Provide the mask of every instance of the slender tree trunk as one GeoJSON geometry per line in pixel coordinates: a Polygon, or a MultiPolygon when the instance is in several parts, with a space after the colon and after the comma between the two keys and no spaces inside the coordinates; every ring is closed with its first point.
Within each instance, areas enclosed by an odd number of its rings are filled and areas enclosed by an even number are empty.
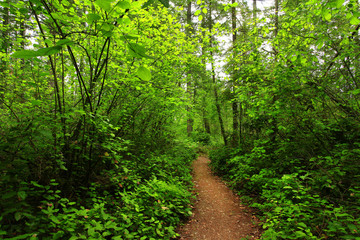
{"type": "MultiPolygon", "coordinates": [[[[212,73],[212,78],[214,87],[214,91],[215,103],[218,115],[219,122],[220,126],[221,133],[224,141],[225,146],[227,146],[227,140],[224,127],[223,121],[221,113],[221,108],[219,102],[218,91],[217,93],[216,79],[214,63],[211,63],[212,73]]],[[[213,52],[211,52],[211,55],[213,59],[213,52]]]]}
{"type": "MultiPolygon", "coordinates": [[[[202,105],[203,123],[204,129],[207,134],[211,135],[211,131],[209,119],[208,112],[206,108],[206,97],[203,93],[202,98],[202,105]]],[[[208,86],[209,86],[208,78],[207,77],[203,77],[205,78],[202,78],[202,86],[207,93],[209,90],[208,86]]],[[[208,48],[204,45],[203,44],[201,48],[201,52],[202,56],[204,56],[206,52],[206,48],[208,48]]],[[[201,27],[204,28],[206,28],[205,24],[205,20],[201,22],[201,27]]],[[[202,63],[205,67],[206,64],[204,58],[202,58],[202,63]]],[[[203,38],[205,38],[205,32],[203,32],[203,38]]],[[[204,70],[206,71],[206,67],[204,70]]]]}
{"type": "Polygon", "coordinates": [[[240,108],[239,117],[239,143],[242,144],[243,142],[243,133],[242,129],[243,115],[243,103],[239,103],[239,110],[240,108]]]}
{"type": "MultiPolygon", "coordinates": [[[[278,22],[279,6],[279,0],[275,0],[275,17],[274,22],[275,20],[274,38],[276,38],[278,34],[279,20],[278,22]]],[[[273,131],[270,138],[273,143],[276,141],[276,137],[278,133],[278,126],[276,117],[277,116],[273,117],[272,125],[272,129],[273,131]]],[[[274,42],[273,48],[275,56],[274,61],[274,65],[276,64],[277,60],[277,50],[274,42]]],[[[272,103],[274,105],[278,99],[278,95],[274,95],[272,103]]]]}
{"type": "MultiPolygon", "coordinates": [[[[188,1],[187,10],[187,20],[188,28],[186,32],[188,38],[190,38],[191,33],[192,31],[191,26],[192,28],[192,17],[191,19],[192,2],[190,1],[188,1]]],[[[187,108],[188,115],[187,124],[187,133],[189,137],[193,131],[193,125],[194,121],[191,115],[192,109],[189,105],[187,108]]],[[[192,100],[192,90],[191,73],[189,70],[187,73],[187,85],[186,90],[187,94],[190,99],[190,103],[192,100]]]]}
{"type": "Polygon", "coordinates": [[[207,112],[205,108],[202,109],[203,119],[204,129],[206,133],[211,134],[211,132],[209,120],[207,114],[207,112]]]}
{"type": "MultiPolygon", "coordinates": [[[[275,0],[275,25],[274,34],[275,38],[276,38],[278,34],[279,24],[279,0],[275,0]]],[[[276,47],[277,46],[273,45],[273,49],[275,53],[275,60],[276,62],[277,52],[276,47]]]]}
{"type": "MultiPolygon", "coordinates": [[[[218,115],[219,122],[220,126],[221,133],[224,141],[225,146],[227,146],[228,145],[224,126],[222,117],[221,113],[221,109],[219,101],[218,93],[216,83],[216,78],[214,62],[214,52],[212,48],[213,46],[213,37],[210,37],[210,45],[211,65],[212,79],[214,91],[215,103],[218,115]]],[[[210,1],[209,8],[209,31],[212,31],[213,26],[212,13],[212,8],[211,3],[210,1]]]]}
{"type": "MultiPolygon", "coordinates": [[[[239,136],[238,127],[239,129],[238,117],[239,119],[238,102],[236,101],[235,90],[236,80],[235,73],[233,73],[232,80],[232,87],[233,99],[232,103],[233,121],[233,129],[231,145],[235,148],[238,144],[239,136]]],[[[235,7],[232,7],[231,18],[232,16],[232,36],[233,54],[234,59],[236,55],[236,41],[237,37],[236,32],[236,11],[235,7]]],[[[237,1],[233,0],[232,0],[232,4],[233,4],[237,1]]]]}
{"type": "Polygon", "coordinates": [[[255,25],[256,28],[256,24],[257,12],[257,6],[256,1],[258,0],[253,0],[253,18],[255,25]]]}

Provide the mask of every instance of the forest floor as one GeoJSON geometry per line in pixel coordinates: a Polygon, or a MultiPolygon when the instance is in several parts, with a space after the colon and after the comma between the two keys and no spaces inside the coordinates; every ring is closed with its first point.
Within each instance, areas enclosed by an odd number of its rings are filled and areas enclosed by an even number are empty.
{"type": "Polygon", "coordinates": [[[252,210],[248,207],[242,205],[239,199],[224,183],[219,177],[213,175],[208,165],[211,160],[201,155],[193,164],[193,181],[195,186],[195,190],[198,194],[196,202],[194,204],[194,212],[189,221],[179,229],[180,240],[228,240],[253,239],[259,239],[261,231],[257,225],[258,221],[256,217],[252,215],[252,210]]]}

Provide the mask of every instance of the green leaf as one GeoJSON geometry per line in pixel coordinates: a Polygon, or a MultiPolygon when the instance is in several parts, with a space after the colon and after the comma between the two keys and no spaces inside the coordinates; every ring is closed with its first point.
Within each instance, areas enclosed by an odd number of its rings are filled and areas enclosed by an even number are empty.
{"type": "Polygon", "coordinates": [[[135,57],[146,58],[153,59],[153,57],[149,56],[146,54],[146,50],[145,47],[142,46],[136,43],[129,43],[128,45],[130,50],[130,54],[135,57]]]}
{"type": "Polygon", "coordinates": [[[20,212],[16,212],[14,216],[16,221],[19,221],[21,219],[22,215],[22,213],[20,212]]]}
{"type": "Polygon", "coordinates": [[[299,221],[298,226],[304,229],[308,229],[308,228],[305,223],[301,222],[300,223],[299,221]]]}
{"type": "Polygon", "coordinates": [[[130,3],[127,1],[121,1],[117,3],[116,6],[117,6],[124,9],[130,9],[131,7],[130,3]]]}
{"type": "Polygon", "coordinates": [[[9,8],[10,6],[10,4],[5,2],[6,1],[2,1],[1,3],[0,1],[0,6],[4,7],[5,8],[9,8]]]}
{"type": "Polygon", "coordinates": [[[61,39],[63,40],[59,40],[56,44],[56,46],[71,45],[74,43],[74,42],[68,39],[61,39]]]}
{"type": "Polygon", "coordinates": [[[306,237],[306,234],[304,232],[300,231],[296,231],[295,233],[296,237],[301,238],[306,237]]]}
{"type": "Polygon", "coordinates": [[[146,68],[142,66],[140,66],[136,74],[137,74],[137,76],[141,79],[145,81],[147,81],[151,80],[152,75],[151,74],[150,70],[149,70],[146,68]]]}
{"type": "Polygon", "coordinates": [[[351,16],[350,23],[350,24],[355,25],[359,25],[360,23],[360,21],[357,17],[353,16],[352,18],[351,16]]]}
{"type": "Polygon", "coordinates": [[[140,37],[137,35],[124,35],[119,38],[124,41],[131,40],[136,40],[140,37]]]}
{"type": "Polygon", "coordinates": [[[17,194],[20,199],[22,200],[26,199],[27,195],[25,191],[19,191],[17,194]]]}
{"type": "Polygon", "coordinates": [[[154,3],[154,0],[149,0],[141,7],[144,8],[145,8],[149,6],[154,3]]]}
{"type": "Polygon", "coordinates": [[[110,25],[106,23],[104,25],[103,23],[102,30],[106,31],[110,31],[111,29],[111,25],[110,25]]]}
{"type": "Polygon", "coordinates": [[[53,47],[43,48],[36,51],[37,55],[40,56],[46,56],[58,53],[61,49],[63,47],[59,46],[55,46],[53,47]]]}
{"type": "Polygon", "coordinates": [[[51,219],[54,223],[59,224],[60,224],[60,221],[54,216],[50,216],[49,219],[50,217],[50,221],[51,219]]]}
{"type": "Polygon", "coordinates": [[[26,58],[31,58],[39,56],[46,56],[51,55],[57,53],[61,50],[62,46],[52,46],[54,47],[43,48],[36,51],[32,50],[24,50],[18,51],[13,54],[12,53],[12,57],[19,58],[28,59],[26,58]]]}
{"type": "Polygon", "coordinates": [[[12,57],[17,58],[22,58],[24,59],[36,57],[38,56],[37,52],[32,50],[20,50],[22,51],[18,51],[12,54],[12,57]]]}
{"type": "Polygon", "coordinates": [[[159,236],[163,237],[164,235],[161,231],[161,230],[157,228],[156,231],[156,232],[159,236]]]}
{"type": "Polygon", "coordinates": [[[106,11],[110,11],[111,10],[111,6],[112,0],[96,0],[95,3],[101,8],[106,11]]]}
{"type": "Polygon", "coordinates": [[[332,16],[330,12],[329,13],[328,11],[324,13],[324,16],[325,20],[330,21],[332,16]]]}
{"type": "Polygon", "coordinates": [[[88,22],[91,22],[96,21],[101,19],[100,15],[92,13],[88,13],[90,14],[87,14],[87,18],[88,22]]]}
{"type": "Polygon", "coordinates": [[[199,21],[202,21],[203,20],[203,16],[201,14],[198,18],[199,21]]]}
{"type": "Polygon", "coordinates": [[[194,14],[195,16],[199,16],[197,15],[201,14],[201,10],[197,10],[194,14]]]}
{"type": "Polygon", "coordinates": [[[203,8],[202,11],[205,15],[208,11],[206,8],[203,8]]]}
{"type": "Polygon", "coordinates": [[[56,232],[53,236],[53,239],[59,239],[64,235],[64,231],[60,231],[56,232]]]}
{"type": "Polygon", "coordinates": [[[342,6],[345,1],[346,0],[336,0],[336,7],[339,8],[342,6]]]}
{"type": "Polygon", "coordinates": [[[160,0],[160,1],[164,6],[168,8],[170,5],[169,4],[169,0],[160,0]]]}

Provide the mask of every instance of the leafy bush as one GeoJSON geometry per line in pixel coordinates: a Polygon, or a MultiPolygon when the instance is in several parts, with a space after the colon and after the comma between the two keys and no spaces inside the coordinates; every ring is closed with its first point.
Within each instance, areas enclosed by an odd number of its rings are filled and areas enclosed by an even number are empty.
{"type": "Polygon", "coordinates": [[[228,172],[229,168],[229,167],[227,164],[227,163],[231,158],[231,150],[227,147],[221,147],[213,150],[209,152],[209,157],[211,160],[210,166],[211,166],[214,171],[218,174],[223,175],[228,172]]]}
{"type": "Polygon", "coordinates": [[[301,164],[302,159],[292,159],[287,162],[278,160],[271,163],[270,159],[281,155],[283,151],[278,151],[269,155],[266,150],[266,146],[257,145],[251,152],[239,156],[235,152],[225,148],[212,152],[210,156],[214,158],[211,163],[215,170],[230,182],[231,186],[236,190],[253,197],[251,206],[257,208],[262,216],[264,231],[261,239],[360,239],[360,233],[359,216],[360,208],[358,203],[360,198],[358,182],[357,165],[352,165],[358,156],[353,153],[357,152],[357,148],[349,150],[348,146],[335,146],[331,156],[311,158],[307,164],[301,164]]]}
{"type": "Polygon", "coordinates": [[[2,210],[0,216],[0,234],[1,238],[18,239],[150,239],[168,239],[176,237],[175,229],[180,221],[191,214],[190,201],[190,191],[191,185],[190,164],[195,155],[192,149],[174,148],[172,156],[164,155],[125,160],[120,158],[114,161],[115,167],[104,171],[102,175],[87,188],[79,186],[78,194],[71,199],[64,197],[63,193],[59,188],[60,184],[53,178],[49,184],[43,185],[34,181],[30,183],[23,182],[8,188],[8,192],[2,194],[0,206],[2,210]]]}
{"type": "Polygon", "coordinates": [[[209,134],[205,132],[194,131],[191,136],[194,142],[196,142],[200,143],[204,145],[209,145],[210,143],[210,134],[209,134]]]}

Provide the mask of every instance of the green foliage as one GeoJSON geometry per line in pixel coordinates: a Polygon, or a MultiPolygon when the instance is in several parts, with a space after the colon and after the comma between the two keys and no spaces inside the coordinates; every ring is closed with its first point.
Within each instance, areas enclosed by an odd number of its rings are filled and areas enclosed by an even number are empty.
{"type": "Polygon", "coordinates": [[[149,1],[158,4],[145,9],[139,1],[90,1],[84,2],[55,0],[51,2],[45,1],[11,2],[1,3],[0,44],[0,179],[0,238],[19,239],[159,239],[175,237],[174,229],[181,219],[189,215],[189,190],[191,186],[190,163],[196,155],[192,149],[175,144],[173,126],[185,110],[183,101],[179,101],[184,95],[182,73],[186,67],[200,64],[200,60],[190,60],[189,52],[198,45],[195,41],[186,39],[180,23],[163,5],[169,7],[169,1],[149,1]],[[154,194],[159,196],[154,203],[154,194]]]}
{"type": "Polygon", "coordinates": [[[48,185],[42,185],[33,181],[29,183],[23,182],[15,189],[2,189],[1,209],[7,209],[0,214],[1,236],[11,239],[22,239],[31,236],[35,239],[103,239],[133,238],[140,239],[168,239],[176,237],[175,230],[180,221],[191,215],[190,196],[191,178],[189,164],[195,155],[191,149],[183,150],[178,152],[174,149],[173,156],[156,156],[146,159],[139,159],[137,164],[133,165],[134,160],[122,163],[116,170],[104,170],[103,175],[86,190],[86,198],[68,200],[59,188],[59,184],[53,178],[48,185]],[[139,169],[140,162],[148,163],[153,168],[139,169]]]}
{"type": "Polygon", "coordinates": [[[357,171],[353,164],[347,165],[343,154],[335,159],[328,157],[309,160],[314,164],[308,165],[300,164],[299,159],[291,162],[292,169],[283,167],[278,161],[270,166],[264,167],[262,162],[270,157],[264,152],[254,149],[252,153],[241,155],[230,152],[224,148],[211,154],[213,158],[211,165],[228,180],[235,190],[254,196],[256,200],[251,206],[259,209],[262,214],[264,232],[262,239],[319,239],[323,238],[346,239],[359,239],[359,216],[352,214],[359,211],[358,201],[359,197],[357,181],[352,180],[358,177],[351,174],[357,171]],[[341,198],[341,203],[337,200],[341,198]]]}
{"type": "Polygon", "coordinates": [[[191,139],[192,137],[193,141],[199,143],[203,145],[209,145],[210,143],[211,138],[210,134],[206,133],[207,132],[202,132],[194,131],[193,133],[192,131],[191,139]]]}
{"type": "MultiPolygon", "coordinates": [[[[360,131],[359,126],[359,59],[356,55],[360,52],[358,32],[359,3],[355,1],[331,1],[300,0],[296,1],[273,1],[275,9],[267,9],[261,14],[264,19],[243,18],[237,40],[228,55],[228,61],[225,68],[232,80],[233,89],[223,92],[223,97],[229,100],[224,110],[228,126],[233,122],[240,121],[240,140],[230,150],[219,149],[210,155],[214,170],[230,182],[233,188],[248,196],[254,197],[253,206],[257,208],[262,217],[264,230],[263,239],[360,239],[359,230],[359,203],[358,192],[360,179],[359,156],[360,131]],[[234,120],[230,107],[234,101],[241,105],[239,118],[234,120]]],[[[237,131],[228,127],[228,132],[237,131]]],[[[245,6],[241,11],[248,11],[245,6]]]]}

